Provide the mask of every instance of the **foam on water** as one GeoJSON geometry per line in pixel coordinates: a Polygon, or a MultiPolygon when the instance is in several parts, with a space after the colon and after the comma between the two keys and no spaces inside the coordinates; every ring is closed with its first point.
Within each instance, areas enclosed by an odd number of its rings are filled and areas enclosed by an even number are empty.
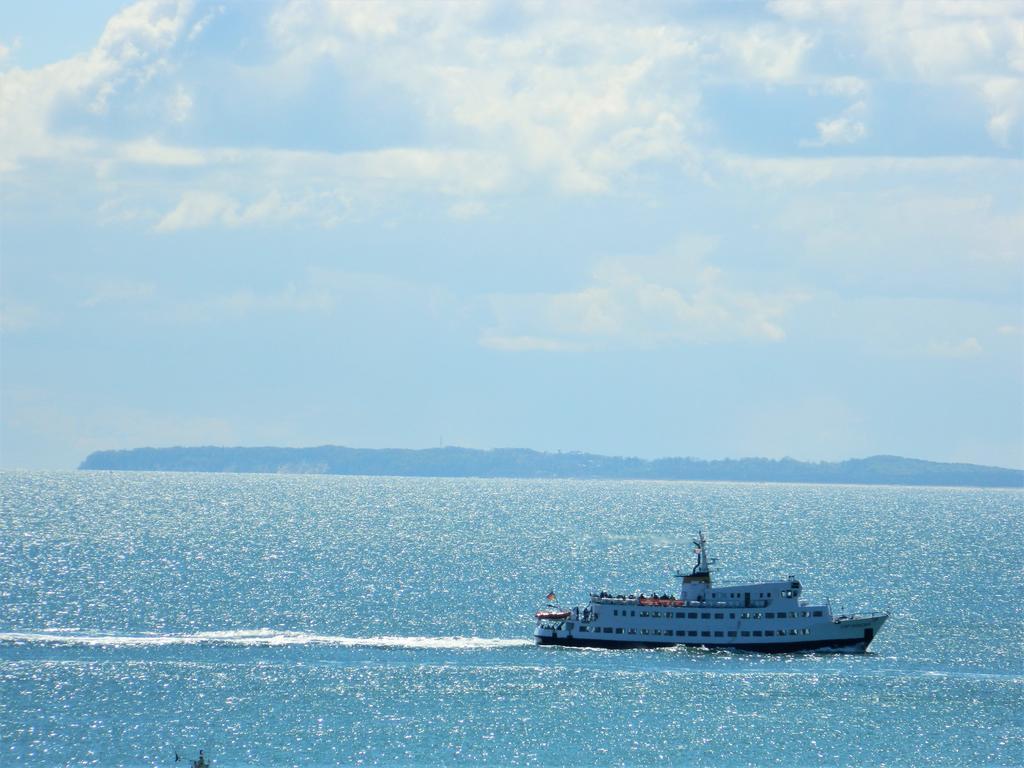
{"type": "Polygon", "coordinates": [[[351,647],[361,646],[383,648],[466,650],[492,650],[533,645],[531,640],[471,637],[406,637],[398,636],[350,637],[268,629],[242,629],[237,630],[210,631],[187,634],[169,634],[147,633],[135,635],[118,635],[60,630],[17,632],[0,632],[0,643],[27,644],[36,643],[87,646],[133,647],[156,646],[193,645],[285,646],[324,645],[351,647]]]}

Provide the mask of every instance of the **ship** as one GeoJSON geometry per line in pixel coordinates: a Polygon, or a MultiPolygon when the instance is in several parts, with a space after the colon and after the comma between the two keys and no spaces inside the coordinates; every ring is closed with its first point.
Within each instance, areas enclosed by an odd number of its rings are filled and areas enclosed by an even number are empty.
{"type": "Polygon", "coordinates": [[[616,649],[669,647],[678,645],[772,653],[805,651],[865,653],[890,615],[882,611],[834,615],[829,601],[815,603],[803,598],[803,584],[796,577],[755,583],[714,585],[708,546],[703,530],[693,541],[697,562],[690,571],[676,570],[673,575],[681,580],[680,594],[612,594],[606,591],[591,594],[588,604],[565,609],[553,603],[554,593],[548,595],[549,605],[536,613],[534,636],[536,644],[616,649]]]}

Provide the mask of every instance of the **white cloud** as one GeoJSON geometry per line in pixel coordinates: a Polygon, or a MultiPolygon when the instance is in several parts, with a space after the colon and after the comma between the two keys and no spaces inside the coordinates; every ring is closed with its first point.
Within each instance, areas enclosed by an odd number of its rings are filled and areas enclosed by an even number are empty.
{"type": "Polygon", "coordinates": [[[164,216],[155,226],[155,231],[164,233],[180,230],[217,226],[236,227],[270,221],[286,221],[309,215],[308,200],[284,200],[277,191],[273,191],[245,205],[230,197],[219,193],[193,190],[185,193],[176,207],[164,216]]]}
{"type": "Polygon", "coordinates": [[[395,312],[417,312],[423,317],[436,317],[464,312],[465,307],[454,299],[447,290],[435,285],[406,281],[383,273],[368,273],[312,268],[276,288],[257,289],[249,286],[243,286],[198,300],[163,307],[163,317],[173,324],[221,323],[229,319],[245,319],[265,315],[290,316],[333,316],[337,322],[363,324],[377,312],[393,318],[395,312]]]}
{"type": "Polygon", "coordinates": [[[748,155],[718,151],[709,157],[721,172],[754,181],[772,187],[791,187],[808,186],[841,179],[855,179],[869,176],[898,174],[910,177],[934,174],[970,176],[985,172],[989,173],[1012,174],[1024,172],[1024,161],[970,156],[945,156],[913,157],[876,155],[872,156],[819,157],[779,156],[772,157],[748,155]]]}
{"type": "Polygon", "coordinates": [[[866,94],[869,90],[869,86],[866,80],[860,77],[852,76],[843,76],[826,78],[823,83],[823,90],[828,93],[835,95],[850,97],[860,97],[866,94]]]}
{"type": "Polygon", "coordinates": [[[721,270],[704,262],[699,246],[695,252],[677,254],[661,259],[605,259],[594,270],[589,284],[577,290],[557,293],[503,294],[489,297],[496,323],[481,335],[481,345],[504,350],[585,348],[599,346],[654,347],[677,342],[701,344],[742,340],[779,342],[786,337],[781,321],[792,306],[807,297],[795,293],[777,294],[734,288],[721,270]]]}
{"type": "Polygon", "coordinates": [[[822,120],[817,123],[818,135],[817,140],[800,142],[805,146],[823,146],[837,144],[851,144],[861,140],[868,134],[865,124],[860,118],[866,110],[865,102],[857,101],[846,109],[843,114],[835,118],[822,120]]]}
{"type": "MultiPolygon", "coordinates": [[[[490,195],[540,183],[572,195],[614,194],[625,188],[651,190],[647,172],[707,179],[709,167],[718,171],[798,186],[883,166],[897,173],[929,160],[819,158],[800,164],[788,158],[747,159],[719,152],[700,109],[705,88],[720,83],[802,84],[853,101],[841,114],[822,117],[805,146],[832,147],[856,143],[868,136],[867,107],[871,86],[864,76],[815,72],[812,50],[848,22],[858,36],[892,14],[905,30],[976,24],[975,33],[956,32],[958,77],[983,97],[993,138],[1008,143],[1021,120],[1021,80],[993,70],[1024,64],[1024,44],[1012,47],[1013,32],[993,31],[1007,16],[966,5],[959,10],[873,10],[854,4],[773,4],[785,24],[726,17],[693,23],[632,12],[615,5],[592,6],[586,15],[577,8],[523,6],[499,32],[488,4],[289,2],[267,16],[273,59],[254,67],[236,67],[231,74],[261,94],[259,77],[280,77],[287,92],[331,62],[343,78],[399,97],[424,127],[418,144],[361,152],[309,152],[280,147],[192,147],[172,144],[174,124],[193,121],[201,86],[186,79],[191,70],[181,65],[193,39],[224,9],[218,5],[196,21],[190,2],[144,0],[113,16],[91,52],[32,71],[14,70],[0,74],[0,172],[15,170],[26,158],[45,157],[95,170],[107,198],[146,195],[147,199],[119,205],[120,214],[103,220],[151,220],[157,232],[302,220],[328,227],[383,204],[400,204],[406,195],[443,196],[440,205],[456,220],[480,216],[490,195]],[[122,99],[134,115],[149,109],[152,124],[125,141],[55,130],[50,121],[56,107],[104,113],[122,99]],[[982,56],[985,38],[991,38],[991,56],[982,56]],[[136,184],[145,173],[160,183],[136,184]]],[[[907,59],[901,67],[916,78],[931,65],[918,67],[907,59]]]]}
{"type": "Polygon", "coordinates": [[[723,48],[738,59],[744,71],[750,76],[759,80],[781,82],[791,80],[801,72],[805,56],[813,46],[813,42],[809,36],[798,31],[790,30],[782,31],[775,27],[761,26],[751,28],[739,33],[725,36],[723,48]]]}
{"type": "Polygon", "coordinates": [[[37,326],[42,315],[37,308],[29,305],[5,301],[0,307],[0,333],[13,333],[27,330],[37,326]]]}
{"type": "MultiPolygon", "coordinates": [[[[193,168],[196,174],[164,180],[148,200],[118,205],[120,214],[103,220],[133,220],[155,205],[165,208],[154,224],[159,232],[215,226],[238,227],[264,222],[307,219],[329,227],[346,218],[353,200],[371,205],[404,193],[437,193],[457,199],[449,208],[456,219],[479,215],[485,209],[482,196],[514,183],[510,169],[550,175],[561,190],[599,193],[610,189],[612,179],[650,160],[691,158],[683,136],[696,99],[691,92],[662,93],[666,66],[693,55],[696,44],[671,28],[658,26],[625,28],[605,22],[583,22],[537,12],[524,36],[494,36],[478,23],[487,7],[290,3],[271,16],[270,30],[280,45],[281,61],[303,60],[298,69],[320,66],[318,57],[333,56],[356,78],[366,74],[379,85],[398,81],[431,119],[450,130],[475,132],[477,138],[455,142],[463,149],[396,147],[367,152],[308,152],[285,149],[175,146],[158,137],[165,125],[155,126],[150,135],[121,142],[52,131],[49,118],[56,105],[70,102],[100,113],[129,85],[148,82],[155,71],[175,68],[166,57],[182,38],[198,35],[214,13],[191,21],[191,4],[145,0],[112,17],[92,52],[36,70],[6,73],[0,81],[0,171],[12,171],[26,158],[48,157],[94,165],[110,195],[125,196],[119,189],[134,166],[193,168]],[[269,181],[261,192],[253,190],[252,178],[269,181]]],[[[188,84],[176,81],[162,97],[162,116],[173,124],[190,120],[195,104],[188,84]]]]}
{"type": "Polygon", "coordinates": [[[373,183],[424,185],[452,196],[493,191],[501,186],[507,174],[507,166],[502,158],[484,152],[449,150],[432,150],[409,148],[395,148],[378,151],[329,155],[321,154],[303,159],[299,162],[326,162],[329,171],[357,176],[361,183],[373,183]]]}
{"type": "MultiPolygon", "coordinates": [[[[868,111],[868,96],[871,89],[866,81],[858,76],[844,76],[824,78],[819,89],[830,95],[847,97],[854,100],[838,116],[823,119],[815,124],[819,135],[813,140],[804,140],[799,143],[803,146],[814,146],[819,147],[838,144],[853,144],[865,138],[868,132],[864,119],[868,111]]],[[[811,92],[818,90],[817,85],[811,92]]]]}
{"type": "Polygon", "coordinates": [[[206,227],[216,223],[231,225],[240,219],[239,211],[241,206],[238,201],[218,193],[198,191],[191,191],[184,194],[176,207],[162,218],[154,228],[159,232],[170,232],[178,230],[206,227]]]}
{"type": "Polygon", "coordinates": [[[821,145],[838,144],[849,144],[854,143],[864,138],[866,134],[866,128],[863,122],[852,119],[846,115],[830,120],[824,120],[817,123],[817,127],[819,134],[817,144],[821,145]]]}
{"type": "Polygon", "coordinates": [[[981,87],[984,98],[989,107],[991,117],[987,124],[988,132],[997,143],[1008,147],[1014,128],[1019,125],[1024,111],[1024,78],[993,78],[986,81],[981,87]]]}
{"type": "Polygon", "coordinates": [[[679,26],[624,24],[597,16],[587,19],[552,8],[527,10],[522,26],[498,37],[483,23],[483,5],[290,3],[272,17],[271,30],[286,59],[326,57],[379,83],[395,83],[406,91],[432,123],[447,131],[469,132],[472,143],[508,157],[517,168],[550,177],[563,192],[596,193],[609,191],[612,179],[650,159],[687,158],[689,151],[687,136],[698,99],[694,88],[682,77],[698,51],[697,38],[679,26]]]}
{"type": "Polygon", "coordinates": [[[193,100],[191,94],[187,91],[183,85],[179,84],[172,95],[167,99],[167,110],[168,116],[174,123],[183,123],[187,121],[191,115],[193,107],[193,100]]]}
{"type": "Polygon", "coordinates": [[[978,356],[983,352],[982,346],[975,337],[970,337],[957,342],[940,342],[934,341],[929,344],[927,352],[930,356],[943,358],[960,359],[970,358],[978,356]]]}
{"type": "Polygon", "coordinates": [[[1024,326],[1015,324],[1005,324],[997,327],[997,332],[1001,335],[1024,335],[1024,326]]]}
{"type": "Polygon", "coordinates": [[[450,206],[449,212],[452,217],[458,220],[466,220],[481,216],[487,212],[487,207],[483,202],[476,200],[460,201],[450,206]]]}
{"type": "Polygon", "coordinates": [[[149,208],[140,206],[138,200],[135,196],[116,195],[105,200],[99,204],[96,213],[96,223],[101,226],[106,226],[139,222],[145,224],[158,218],[157,212],[149,208]]]}
{"type": "Polygon", "coordinates": [[[796,269],[820,286],[828,286],[847,294],[862,291],[874,294],[923,297],[941,295],[1009,301],[1018,299],[1021,281],[1020,243],[1024,241],[1024,216],[986,192],[974,195],[934,191],[950,189],[948,180],[939,175],[923,176],[918,183],[879,190],[875,178],[861,179],[853,175],[839,176],[801,195],[788,196],[775,215],[779,234],[791,249],[796,269]]]}
{"type": "Polygon", "coordinates": [[[155,291],[155,286],[149,282],[113,281],[101,284],[82,302],[81,307],[92,308],[106,304],[129,303],[140,301],[152,297],[155,291]]]}
{"type": "Polygon", "coordinates": [[[192,25],[187,37],[188,42],[196,40],[205,30],[208,25],[218,16],[223,14],[225,10],[225,5],[218,5],[212,9],[192,25]]]}
{"type": "Polygon", "coordinates": [[[545,352],[562,351],[573,349],[582,349],[582,345],[572,345],[562,341],[551,339],[528,336],[502,336],[487,332],[480,337],[480,346],[500,351],[541,351],[545,352]]]}
{"type": "Polygon", "coordinates": [[[6,44],[0,41],[0,66],[9,58],[11,54],[19,48],[21,42],[19,37],[15,37],[10,44],[6,44]]]}
{"type": "Polygon", "coordinates": [[[1021,120],[1020,76],[1024,73],[1024,2],[1013,0],[1001,2],[955,2],[948,0],[830,0],[822,2],[803,0],[776,0],[768,5],[778,15],[797,25],[814,25],[815,29],[828,30],[839,39],[852,38],[862,44],[869,58],[882,65],[891,77],[944,86],[958,84],[977,93],[989,107],[988,129],[995,141],[1005,145],[1009,133],[1021,120]]]}
{"type": "Polygon", "coordinates": [[[335,298],[327,287],[308,284],[300,287],[290,282],[283,290],[277,293],[261,294],[248,290],[239,291],[216,299],[215,303],[219,308],[232,314],[245,315],[257,312],[290,312],[306,313],[313,312],[328,313],[335,307],[335,298]]]}
{"type": "MultiPolygon", "coordinates": [[[[148,142],[134,144],[121,153],[124,160],[169,165],[206,165],[213,171],[229,168],[230,174],[218,173],[213,188],[187,189],[181,192],[175,205],[154,224],[157,233],[211,227],[239,227],[263,223],[307,220],[330,228],[346,218],[355,199],[372,207],[380,197],[392,199],[403,193],[436,193],[455,198],[485,194],[502,185],[507,173],[503,158],[472,151],[423,150],[402,148],[350,153],[300,152],[283,150],[215,148],[199,152],[148,142]],[[258,176],[267,191],[257,197],[247,180],[258,176]]],[[[481,203],[463,200],[453,205],[451,215],[464,217],[482,213],[481,203]]]]}
{"type": "Polygon", "coordinates": [[[167,145],[154,138],[149,138],[123,143],[117,149],[117,159],[134,164],[164,166],[200,166],[207,162],[206,154],[198,150],[184,147],[167,145]]]}
{"type": "Polygon", "coordinates": [[[330,315],[339,305],[339,298],[343,292],[336,275],[312,275],[302,280],[290,281],[278,290],[260,291],[245,287],[195,301],[174,305],[167,305],[162,308],[162,315],[170,324],[179,325],[221,323],[228,319],[244,319],[260,315],[330,315]]]}
{"type": "Polygon", "coordinates": [[[189,0],[142,0],[125,8],[109,20],[102,34],[96,50],[120,62],[127,62],[148,58],[152,51],[166,50],[177,41],[194,4],[189,0]]]}
{"type": "Polygon", "coordinates": [[[52,113],[59,106],[74,102],[95,113],[103,113],[114,95],[131,86],[145,83],[166,64],[163,58],[179,37],[191,9],[190,0],[143,0],[114,15],[108,22],[96,46],[88,53],[32,70],[16,68],[0,73],[0,172],[11,172],[25,159],[37,157],[89,158],[99,142],[93,139],[54,133],[51,124],[52,113]]]}

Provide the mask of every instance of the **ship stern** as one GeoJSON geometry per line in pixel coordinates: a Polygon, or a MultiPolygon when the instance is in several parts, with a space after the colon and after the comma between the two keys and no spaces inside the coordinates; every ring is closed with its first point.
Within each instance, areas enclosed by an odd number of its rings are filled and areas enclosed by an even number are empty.
{"type": "Polygon", "coordinates": [[[542,622],[538,622],[533,633],[535,644],[540,645],[545,645],[556,644],[558,640],[558,629],[556,626],[542,622]]]}

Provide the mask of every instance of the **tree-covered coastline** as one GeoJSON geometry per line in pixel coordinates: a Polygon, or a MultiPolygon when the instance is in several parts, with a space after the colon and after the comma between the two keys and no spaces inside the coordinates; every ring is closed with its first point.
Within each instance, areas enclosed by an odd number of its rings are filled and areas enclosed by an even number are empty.
{"type": "Polygon", "coordinates": [[[777,460],[761,458],[706,460],[691,458],[665,458],[648,460],[632,457],[616,457],[577,452],[546,453],[527,449],[482,450],[454,447],[423,449],[362,449],[334,446],[299,448],[263,447],[207,447],[145,448],[97,451],[89,455],[78,469],[88,470],[287,473],[432,477],[581,478],[604,479],[694,480],[995,487],[1024,488],[1024,471],[971,464],[945,463],[883,455],[837,462],[805,462],[787,458],[777,460]]]}

